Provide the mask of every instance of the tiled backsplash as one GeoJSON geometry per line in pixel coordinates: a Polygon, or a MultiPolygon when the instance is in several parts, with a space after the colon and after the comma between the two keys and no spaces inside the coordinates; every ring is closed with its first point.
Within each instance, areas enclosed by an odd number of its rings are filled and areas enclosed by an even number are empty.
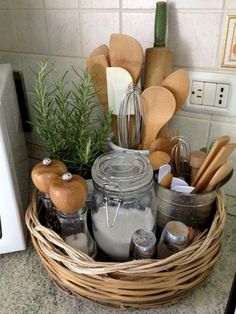
{"type": "MultiPolygon", "coordinates": [[[[153,35],[156,0],[36,0],[0,0],[0,63],[11,63],[14,69],[23,71],[28,96],[29,104],[33,101],[32,93],[33,73],[37,62],[43,57],[55,62],[58,69],[63,71],[72,65],[79,69],[84,66],[86,58],[95,47],[104,43],[108,44],[111,33],[123,33],[135,37],[141,44],[144,50],[153,45],[153,35]]],[[[236,70],[219,68],[222,54],[226,23],[226,15],[231,14],[236,14],[236,1],[230,0],[168,0],[168,29],[167,46],[173,49],[174,68],[182,67],[192,69],[229,71],[236,74],[236,70]]],[[[173,119],[170,125],[174,128],[179,128],[181,133],[191,142],[193,150],[208,145],[211,140],[220,135],[231,134],[232,141],[236,142],[236,117],[223,117],[198,114],[181,111],[173,119]]],[[[227,192],[235,195],[236,174],[227,187],[227,192]]],[[[38,140],[33,136],[27,135],[28,141],[34,143],[38,140]]],[[[236,168],[236,154],[234,153],[233,160],[236,168]]]]}

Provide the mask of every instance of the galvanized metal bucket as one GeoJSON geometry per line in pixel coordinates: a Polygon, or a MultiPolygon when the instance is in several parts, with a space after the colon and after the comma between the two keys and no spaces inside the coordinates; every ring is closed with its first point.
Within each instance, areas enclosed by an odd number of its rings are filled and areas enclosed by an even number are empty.
{"type": "Polygon", "coordinates": [[[163,229],[167,222],[174,220],[180,221],[188,226],[197,227],[204,227],[210,224],[213,217],[213,205],[215,201],[216,197],[216,190],[208,193],[192,194],[181,193],[164,188],[157,183],[156,182],[155,189],[156,196],[157,214],[157,226],[159,230],[163,229]]]}

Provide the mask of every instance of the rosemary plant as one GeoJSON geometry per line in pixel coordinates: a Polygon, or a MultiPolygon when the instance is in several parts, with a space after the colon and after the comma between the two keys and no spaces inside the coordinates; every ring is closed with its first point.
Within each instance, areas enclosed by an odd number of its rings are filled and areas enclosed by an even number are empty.
{"type": "Polygon", "coordinates": [[[34,88],[34,93],[35,99],[32,106],[36,114],[36,119],[32,123],[35,130],[43,142],[46,151],[51,158],[58,159],[66,163],[70,171],[81,175],[85,175],[85,171],[90,169],[95,159],[101,152],[109,137],[111,124],[111,112],[98,114],[99,103],[96,100],[95,94],[92,87],[90,76],[86,70],[81,74],[74,70],[78,78],[78,83],[72,82],[73,88],[68,88],[67,76],[68,71],[61,75],[53,76],[53,66],[46,61],[39,62],[39,69],[36,75],[36,82],[34,88]],[[49,84],[50,80],[53,83],[49,84]]]}

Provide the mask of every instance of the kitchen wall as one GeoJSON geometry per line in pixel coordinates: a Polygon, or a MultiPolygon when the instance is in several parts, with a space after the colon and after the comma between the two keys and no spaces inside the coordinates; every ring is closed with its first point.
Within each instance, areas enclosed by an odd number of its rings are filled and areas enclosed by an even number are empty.
{"type": "MultiPolygon", "coordinates": [[[[55,63],[59,70],[64,70],[72,65],[78,68],[84,67],[86,58],[95,47],[104,43],[108,44],[110,33],[123,33],[135,37],[141,44],[144,49],[153,45],[153,29],[156,0],[35,0],[0,0],[0,63],[12,63],[14,69],[23,71],[29,103],[30,106],[33,100],[32,94],[33,74],[32,70],[36,70],[36,64],[42,57],[47,58],[55,63]]],[[[168,25],[168,46],[173,49],[175,68],[182,68],[229,72],[236,75],[236,69],[227,70],[220,67],[226,23],[226,15],[231,14],[236,14],[236,0],[169,0],[168,25]]],[[[181,133],[191,142],[193,150],[208,145],[210,141],[220,135],[227,134],[231,135],[232,140],[236,142],[236,117],[227,118],[180,111],[171,123],[171,128],[179,128],[181,133]]],[[[37,154],[37,138],[31,134],[27,134],[29,153],[32,158],[37,154]]],[[[227,187],[227,193],[235,194],[236,174],[227,187]]],[[[236,152],[233,157],[236,170],[236,152]]],[[[31,117],[33,113],[29,106],[31,117]]]]}

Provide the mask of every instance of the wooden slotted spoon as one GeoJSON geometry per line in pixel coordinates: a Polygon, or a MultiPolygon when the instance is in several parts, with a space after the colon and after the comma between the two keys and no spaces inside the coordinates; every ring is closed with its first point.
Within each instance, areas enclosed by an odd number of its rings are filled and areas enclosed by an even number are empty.
{"type": "Polygon", "coordinates": [[[156,138],[158,133],[163,126],[170,120],[173,115],[175,111],[176,103],[175,99],[173,95],[170,91],[163,87],[157,86],[153,86],[144,90],[142,94],[143,101],[144,123],[144,131],[142,145],[142,149],[149,149],[150,146],[156,138]]]}

